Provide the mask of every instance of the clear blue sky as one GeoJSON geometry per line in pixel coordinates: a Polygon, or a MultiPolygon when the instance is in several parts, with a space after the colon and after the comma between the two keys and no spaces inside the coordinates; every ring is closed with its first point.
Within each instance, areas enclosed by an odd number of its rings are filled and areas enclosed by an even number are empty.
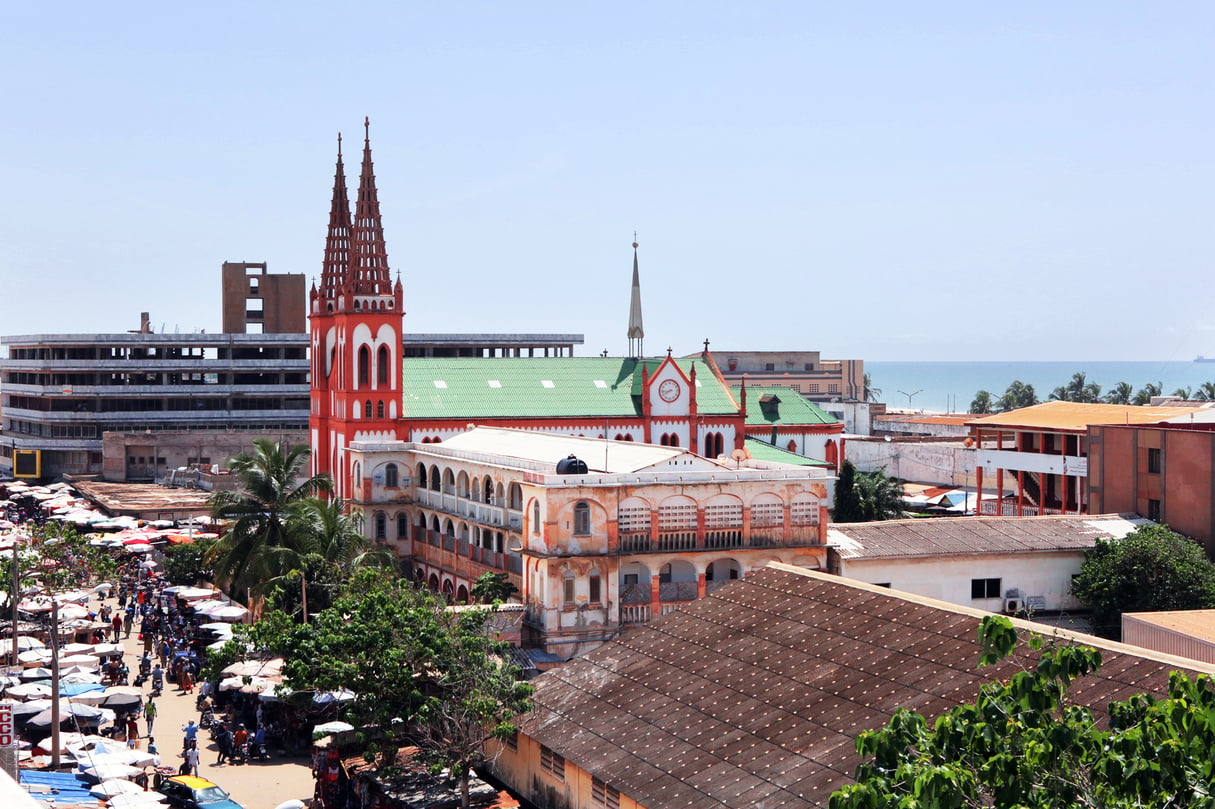
{"type": "Polygon", "coordinates": [[[269,261],[271,270],[319,275],[338,130],[356,150],[368,114],[391,265],[404,276],[409,331],[573,331],[588,335],[582,353],[624,353],[633,230],[639,231],[647,352],[697,350],[706,336],[719,349],[811,349],[835,359],[1183,359],[1215,351],[1214,227],[1215,7],[1208,2],[955,4],[711,3],[678,3],[310,3],[19,3],[6,8],[0,43],[4,106],[0,274],[7,294],[0,333],[124,331],[149,310],[158,330],[219,330],[219,265],[225,260],[269,261]]]}

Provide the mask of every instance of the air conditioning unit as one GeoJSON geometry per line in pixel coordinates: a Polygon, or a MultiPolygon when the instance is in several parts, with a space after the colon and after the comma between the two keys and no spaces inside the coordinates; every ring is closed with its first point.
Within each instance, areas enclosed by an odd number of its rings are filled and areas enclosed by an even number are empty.
{"type": "Polygon", "coordinates": [[[1024,612],[1025,609],[1023,600],[1020,598],[1006,598],[1004,604],[1005,607],[1004,612],[1009,615],[1016,615],[1024,612]]]}

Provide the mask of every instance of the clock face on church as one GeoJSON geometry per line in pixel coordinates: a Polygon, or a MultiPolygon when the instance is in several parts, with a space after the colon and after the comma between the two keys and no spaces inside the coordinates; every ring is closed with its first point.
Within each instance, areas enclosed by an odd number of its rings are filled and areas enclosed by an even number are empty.
{"type": "Polygon", "coordinates": [[[660,383],[658,390],[659,395],[663,401],[670,403],[675,401],[680,396],[680,385],[674,380],[668,379],[660,383]]]}

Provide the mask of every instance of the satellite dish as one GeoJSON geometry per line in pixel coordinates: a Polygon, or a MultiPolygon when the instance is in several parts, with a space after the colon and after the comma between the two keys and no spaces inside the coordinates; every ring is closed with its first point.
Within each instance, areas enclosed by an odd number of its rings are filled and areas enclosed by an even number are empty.
{"type": "Polygon", "coordinates": [[[742,449],[734,449],[732,452],[730,457],[736,461],[736,464],[741,464],[741,461],[747,459],[748,453],[742,449]]]}

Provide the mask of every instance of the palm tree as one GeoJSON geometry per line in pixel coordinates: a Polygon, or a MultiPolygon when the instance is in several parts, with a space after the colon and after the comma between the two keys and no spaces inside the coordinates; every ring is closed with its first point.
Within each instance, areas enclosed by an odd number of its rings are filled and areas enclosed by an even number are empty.
{"type": "MultiPolygon", "coordinates": [[[[365,567],[395,568],[398,556],[388,547],[376,544],[362,534],[362,514],[348,512],[345,504],[339,497],[328,501],[314,497],[308,497],[293,503],[288,512],[289,544],[271,549],[266,554],[267,569],[273,574],[259,589],[264,594],[299,580],[300,603],[303,620],[307,621],[310,600],[313,612],[330,606],[335,589],[346,582],[355,570],[365,567]]],[[[279,602],[294,600],[281,596],[279,602]]],[[[280,608],[287,608],[289,604],[279,603],[280,608]]],[[[293,585],[288,592],[296,592],[293,585]]]]}
{"type": "Polygon", "coordinates": [[[886,475],[884,471],[879,470],[869,473],[858,473],[856,477],[855,488],[862,521],[875,521],[902,518],[905,508],[901,482],[897,479],[886,475]]]}
{"type": "Polygon", "coordinates": [[[1146,383],[1135,395],[1132,400],[1132,404],[1139,406],[1145,406],[1149,404],[1152,398],[1161,395],[1163,386],[1161,381],[1156,383],[1146,383]]]}
{"type": "Polygon", "coordinates": [[[1203,401],[1215,401],[1215,382],[1209,381],[1201,384],[1198,389],[1194,394],[1193,399],[1203,401]]]}
{"type": "Polygon", "coordinates": [[[870,403],[879,401],[882,394],[882,390],[871,386],[871,375],[867,372],[863,376],[864,392],[864,401],[870,403]]]}
{"type": "Polygon", "coordinates": [[[1113,389],[1105,395],[1104,401],[1110,404],[1127,405],[1131,404],[1133,389],[1130,383],[1124,381],[1116,384],[1113,389]]]}
{"type": "Polygon", "coordinates": [[[1050,395],[1051,400],[1092,403],[1101,401],[1101,386],[1096,383],[1087,382],[1085,372],[1076,372],[1066,386],[1060,386],[1055,388],[1050,395]]]}
{"type": "Polygon", "coordinates": [[[991,392],[984,390],[980,390],[976,394],[971,404],[968,412],[971,414],[988,414],[993,412],[993,398],[991,392]]]}
{"type": "Polygon", "coordinates": [[[207,562],[212,564],[217,580],[232,593],[256,588],[275,573],[270,567],[269,550],[293,545],[290,512],[299,501],[333,490],[328,476],[317,475],[298,482],[310,454],[309,447],[302,445],[284,446],[266,437],[254,440],[254,454],[235,456],[228,465],[241,484],[241,491],[215,491],[209,501],[213,517],[231,522],[227,533],[217,541],[207,556],[207,562]]]}
{"type": "Polygon", "coordinates": [[[1000,397],[996,407],[999,412],[1007,412],[1039,404],[1033,385],[1024,383],[1020,380],[1014,380],[1000,397]]]}
{"type": "Polygon", "coordinates": [[[1174,391],[1172,395],[1186,401],[1191,397],[1192,389],[1188,386],[1184,388],[1180,387],[1174,391]]]}

